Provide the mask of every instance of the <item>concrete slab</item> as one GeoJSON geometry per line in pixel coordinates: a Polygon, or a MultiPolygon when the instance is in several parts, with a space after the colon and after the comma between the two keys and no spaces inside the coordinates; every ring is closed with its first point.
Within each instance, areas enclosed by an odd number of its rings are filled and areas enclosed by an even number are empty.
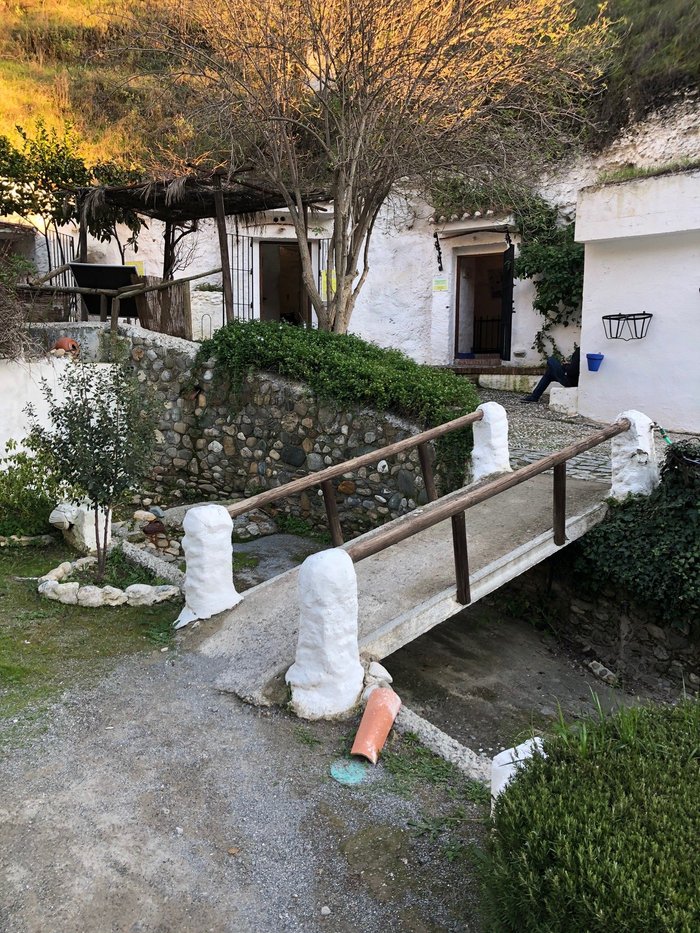
{"type": "MultiPolygon", "coordinates": [[[[361,647],[364,652],[381,658],[464,609],[455,599],[455,580],[450,521],[443,522],[357,564],[361,647]]],[[[284,673],[294,659],[298,625],[297,568],[247,591],[244,601],[231,611],[201,625],[187,637],[198,651],[209,657],[227,659],[227,670],[216,683],[220,689],[236,693],[241,699],[265,705],[285,699],[284,673]]],[[[552,512],[552,476],[541,475],[467,511],[470,572],[474,601],[545,558],[557,549],[551,540],[552,512]]],[[[573,540],[603,518],[609,485],[573,479],[567,483],[567,536],[573,540]]]]}

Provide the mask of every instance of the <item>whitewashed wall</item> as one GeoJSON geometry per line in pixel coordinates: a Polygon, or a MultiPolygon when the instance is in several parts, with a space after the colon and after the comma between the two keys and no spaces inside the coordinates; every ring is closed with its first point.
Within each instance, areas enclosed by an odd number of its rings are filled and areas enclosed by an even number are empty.
{"type": "MultiPolygon", "coordinates": [[[[47,414],[48,406],[42,392],[42,380],[46,381],[59,402],[65,401],[65,395],[61,389],[60,376],[72,362],[64,358],[44,357],[34,360],[23,360],[15,361],[0,359],[0,457],[5,456],[8,439],[20,442],[27,436],[29,428],[25,408],[29,403],[34,407],[38,419],[42,425],[49,426],[47,414]]],[[[102,368],[112,366],[104,363],[96,365],[102,368]]]]}
{"type": "Polygon", "coordinates": [[[30,403],[34,406],[41,421],[45,423],[47,406],[41,392],[41,382],[44,378],[60,398],[59,379],[60,375],[69,363],[62,359],[44,358],[32,361],[20,361],[0,360],[0,457],[5,456],[7,440],[21,441],[28,433],[27,418],[24,408],[30,403]]]}
{"type": "MultiPolygon", "coordinates": [[[[474,234],[474,228],[485,226],[486,219],[430,225],[428,206],[419,202],[407,207],[398,202],[387,205],[376,226],[370,249],[370,271],[351,320],[351,331],[382,346],[397,347],[420,361],[446,365],[453,361],[457,256],[461,253],[504,249],[505,243],[502,234],[474,234]],[[434,291],[433,278],[438,272],[433,235],[437,231],[441,238],[447,291],[434,291]]],[[[654,166],[685,158],[696,158],[700,148],[700,109],[696,97],[651,115],[647,120],[630,128],[604,151],[563,163],[558,171],[542,181],[541,193],[549,200],[573,212],[578,190],[597,181],[601,173],[629,165],[654,166]]],[[[531,281],[515,281],[511,363],[530,364],[540,361],[531,343],[543,320],[532,308],[534,289],[531,281]]],[[[184,242],[193,247],[186,274],[201,272],[219,265],[218,241],[214,221],[204,221],[196,235],[184,242]]],[[[223,321],[221,292],[199,292],[192,285],[193,334],[196,339],[207,335],[223,321]]],[[[142,260],[146,274],[159,275],[162,267],[162,224],[151,220],[140,235],[138,253],[127,251],[127,259],[142,260]]],[[[294,239],[292,225],[267,223],[250,229],[241,225],[241,233],[260,239],[294,239]]],[[[89,240],[89,259],[96,262],[120,262],[116,245],[89,240]]],[[[567,355],[580,340],[579,327],[557,327],[552,335],[560,349],[567,355]]],[[[315,215],[310,229],[313,239],[330,236],[331,213],[315,215]]],[[[213,284],[220,284],[220,274],[208,279],[213,284]]],[[[255,246],[254,268],[260,257],[255,246]]],[[[259,309],[259,293],[253,299],[259,309]]],[[[230,220],[230,233],[236,228],[230,220]]]]}
{"type": "Polygon", "coordinates": [[[700,433],[700,172],[696,171],[586,189],[579,194],[576,237],[586,248],[582,332],[581,338],[583,363],[579,391],[579,413],[606,422],[625,409],[640,409],[666,428],[700,433]],[[628,341],[605,339],[602,314],[652,312],[648,335],[644,339],[628,341]],[[584,354],[597,351],[606,355],[598,373],[588,372],[584,354]]]}

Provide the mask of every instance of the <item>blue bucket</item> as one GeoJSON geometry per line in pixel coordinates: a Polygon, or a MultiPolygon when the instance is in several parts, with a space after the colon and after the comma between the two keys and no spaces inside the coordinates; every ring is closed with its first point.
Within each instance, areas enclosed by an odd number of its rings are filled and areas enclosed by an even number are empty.
{"type": "Polygon", "coordinates": [[[586,355],[588,366],[588,370],[592,372],[597,372],[599,369],[604,358],[604,354],[598,353],[587,353],[586,355]]]}

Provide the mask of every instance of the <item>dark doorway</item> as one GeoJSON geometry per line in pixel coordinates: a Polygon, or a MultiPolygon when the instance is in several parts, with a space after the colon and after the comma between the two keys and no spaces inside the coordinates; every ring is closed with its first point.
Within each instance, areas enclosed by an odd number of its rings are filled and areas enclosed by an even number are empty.
{"type": "Polygon", "coordinates": [[[457,256],[456,312],[455,317],[455,355],[457,359],[481,355],[496,355],[503,359],[510,358],[510,341],[512,306],[512,288],[513,274],[512,249],[503,252],[486,254],[457,256]]]}
{"type": "Polygon", "coordinates": [[[260,243],[260,318],[265,321],[285,321],[299,325],[304,325],[309,321],[308,300],[302,281],[302,272],[299,245],[294,242],[264,242],[260,243]]]}

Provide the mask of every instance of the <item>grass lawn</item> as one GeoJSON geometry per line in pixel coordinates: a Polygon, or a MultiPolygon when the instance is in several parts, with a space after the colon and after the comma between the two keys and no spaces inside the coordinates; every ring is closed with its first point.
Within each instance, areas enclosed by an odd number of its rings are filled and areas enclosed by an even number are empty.
{"type": "Polygon", "coordinates": [[[45,549],[13,549],[0,552],[0,743],[14,743],[41,730],[45,711],[72,685],[93,683],[107,671],[117,658],[168,645],[171,637],[171,624],[178,611],[178,603],[169,602],[151,607],[120,607],[95,609],[65,605],[42,598],[36,592],[36,580],[22,578],[38,576],[76,555],[61,544],[45,549]]]}

